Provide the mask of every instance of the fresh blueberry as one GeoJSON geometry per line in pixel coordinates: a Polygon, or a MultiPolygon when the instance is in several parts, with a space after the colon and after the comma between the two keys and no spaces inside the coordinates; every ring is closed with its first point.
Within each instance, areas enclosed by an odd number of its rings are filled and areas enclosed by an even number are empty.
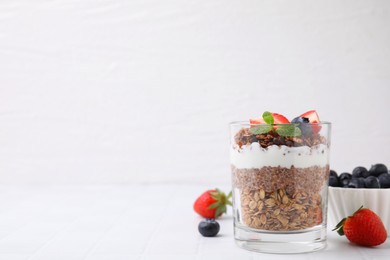
{"type": "Polygon", "coordinates": [[[340,184],[338,178],[335,176],[330,176],[329,179],[329,186],[336,187],[340,187],[340,184]]]}
{"type": "Polygon", "coordinates": [[[298,117],[294,118],[291,122],[292,123],[299,123],[297,124],[302,123],[309,123],[309,119],[305,117],[298,117]]]}
{"type": "Polygon", "coordinates": [[[298,129],[299,127],[301,131],[303,136],[307,136],[312,134],[312,128],[310,124],[309,119],[305,117],[295,117],[291,122],[291,123],[296,124],[298,124],[298,129]]]}
{"type": "Polygon", "coordinates": [[[342,187],[347,187],[349,183],[350,179],[351,181],[352,175],[350,173],[344,172],[339,175],[339,181],[342,187]]]}
{"type": "Polygon", "coordinates": [[[363,177],[364,178],[368,177],[370,175],[368,171],[365,167],[360,166],[355,168],[354,168],[352,172],[352,177],[355,178],[363,177]]]}
{"type": "Polygon", "coordinates": [[[377,178],[379,179],[380,187],[383,188],[390,188],[390,174],[388,173],[383,173],[377,178]]]}
{"type": "Polygon", "coordinates": [[[373,176],[368,176],[368,177],[364,179],[364,184],[365,188],[380,188],[380,184],[378,178],[373,176]]]}
{"type": "Polygon", "coordinates": [[[328,176],[336,176],[334,177],[338,178],[337,172],[333,170],[330,170],[330,175],[328,176]]]}
{"type": "Polygon", "coordinates": [[[198,229],[202,236],[209,237],[213,237],[217,235],[220,229],[220,226],[218,222],[213,219],[207,219],[201,221],[198,226],[198,229]]]}
{"type": "Polygon", "coordinates": [[[389,172],[388,171],[387,167],[383,164],[375,164],[373,165],[372,165],[369,171],[369,173],[372,177],[373,176],[377,177],[383,173],[389,172]]]}
{"type": "Polygon", "coordinates": [[[364,183],[364,178],[360,178],[362,177],[358,178],[353,178],[349,181],[348,186],[348,188],[363,188],[365,187],[364,183]]]}

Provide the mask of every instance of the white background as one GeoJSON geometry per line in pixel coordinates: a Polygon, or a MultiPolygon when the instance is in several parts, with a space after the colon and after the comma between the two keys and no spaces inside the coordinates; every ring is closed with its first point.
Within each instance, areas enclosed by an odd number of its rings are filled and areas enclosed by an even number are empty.
{"type": "Polygon", "coordinates": [[[228,146],[228,122],[261,115],[266,110],[280,113],[292,118],[310,109],[317,109],[321,119],[333,122],[331,167],[339,172],[350,171],[356,166],[381,162],[390,165],[390,0],[255,0],[249,1],[201,0],[115,0],[0,0],[0,183],[71,184],[88,184],[150,182],[203,183],[230,182],[228,146]]]}

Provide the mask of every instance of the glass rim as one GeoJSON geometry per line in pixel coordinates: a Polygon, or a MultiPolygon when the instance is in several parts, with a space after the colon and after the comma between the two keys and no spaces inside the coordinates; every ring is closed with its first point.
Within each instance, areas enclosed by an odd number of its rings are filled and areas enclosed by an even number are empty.
{"type": "MultiPolygon", "coordinates": [[[[247,121],[233,121],[228,124],[231,126],[239,126],[237,125],[244,126],[253,126],[270,125],[265,123],[259,124],[253,124],[247,121]]],[[[322,121],[319,123],[303,123],[306,125],[327,125],[329,126],[333,123],[326,121],[322,121]]],[[[294,123],[287,123],[283,124],[271,124],[276,126],[281,125],[287,125],[296,124],[294,123]]],[[[300,123],[295,123],[298,124],[300,123]]]]}

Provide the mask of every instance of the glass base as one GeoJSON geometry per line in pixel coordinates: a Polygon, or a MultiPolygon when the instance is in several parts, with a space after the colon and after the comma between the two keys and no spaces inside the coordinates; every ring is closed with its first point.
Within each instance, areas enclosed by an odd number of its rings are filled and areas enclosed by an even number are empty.
{"type": "Polygon", "coordinates": [[[302,231],[276,232],[254,230],[246,227],[234,226],[234,233],[236,244],[240,247],[247,250],[264,253],[285,254],[305,253],[317,251],[326,248],[326,227],[320,226],[302,231]]]}

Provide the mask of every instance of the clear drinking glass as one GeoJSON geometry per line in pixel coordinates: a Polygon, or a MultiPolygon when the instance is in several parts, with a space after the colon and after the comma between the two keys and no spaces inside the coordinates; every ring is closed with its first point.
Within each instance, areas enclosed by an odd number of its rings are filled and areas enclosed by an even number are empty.
{"type": "Polygon", "coordinates": [[[292,125],[273,124],[270,132],[260,134],[257,129],[263,125],[254,125],[244,122],[231,122],[230,128],[231,139],[230,154],[233,194],[234,235],[237,245],[247,250],[270,253],[299,253],[315,251],[326,247],[327,199],[329,168],[330,140],[331,123],[323,122],[316,124],[306,124],[296,125],[302,134],[298,136],[278,135],[276,129],[280,127],[291,127],[292,125]]]}

